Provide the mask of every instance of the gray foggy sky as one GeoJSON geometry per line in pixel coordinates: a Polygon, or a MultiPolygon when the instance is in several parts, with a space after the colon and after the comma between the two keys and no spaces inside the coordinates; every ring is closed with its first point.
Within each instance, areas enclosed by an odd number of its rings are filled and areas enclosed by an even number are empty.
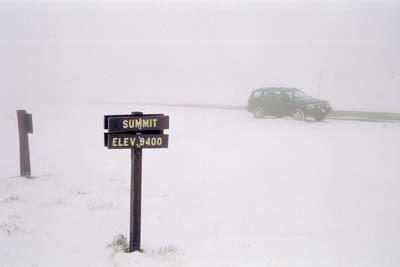
{"type": "Polygon", "coordinates": [[[400,3],[396,1],[272,1],[265,2],[229,1],[215,3],[211,1],[192,2],[182,1],[130,2],[94,1],[74,2],[58,1],[44,2],[0,1],[0,86],[2,103],[43,103],[55,101],[148,101],[235,104],[245,104],[250,91],[258,87],[275,85],[297,87],[315,96],[320,83],[320,97],[330,100],[335,107],[396,111],[400,111],[400,3]]]}

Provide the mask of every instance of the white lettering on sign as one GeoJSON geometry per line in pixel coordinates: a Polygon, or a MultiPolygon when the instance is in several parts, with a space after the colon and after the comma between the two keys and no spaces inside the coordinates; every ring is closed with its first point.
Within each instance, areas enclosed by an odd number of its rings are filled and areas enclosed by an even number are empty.
{"type": "Polygon", "coordinates": [[[123,120],[122,123],[123,129],[139,129],[139,130],[143,128],[153,128],[157,127],[158,119],[156,118],[137,118],[135,119],[123,120]]]}
{"type": "Polygon", "coordinates": [[[148,148],[155,147],[161,147],[163,144],[163,139],[160,137],[146,136],[148,137],[112,137],[111,146],[117,148],[117,147],[124,148],[133,148],[150,147],[148,148]]]}

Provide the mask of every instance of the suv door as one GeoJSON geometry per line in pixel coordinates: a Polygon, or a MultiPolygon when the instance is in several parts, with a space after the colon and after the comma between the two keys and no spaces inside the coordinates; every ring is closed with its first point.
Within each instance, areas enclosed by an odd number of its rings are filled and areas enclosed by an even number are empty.
{"type": "Polygon", "coordinates": [[[273,93],[273,102],[271,106],[272,106],[273,111],[272,111],[274,115],[281,116],[289,115],[290,113],[290,102],[291,98],[290,93],[289,91],[279,89],[275,89],[273,93]]]}
{"type": "Polygon", "coordinates": [[[264,90],[262,95],[261,98],[262,106],[264,113],[264,115],[271,115],[273,111],[272,108],[273,105],[272,100],[272,91],[270,90],[264,90]]]}
{"type": "Polygon", "coordinates": [[[271,105],[271,113],[274,115],[280,115],[281,111],[282,99],[282,90],[278,89],[276,89],[272,92],[271,105]]]}

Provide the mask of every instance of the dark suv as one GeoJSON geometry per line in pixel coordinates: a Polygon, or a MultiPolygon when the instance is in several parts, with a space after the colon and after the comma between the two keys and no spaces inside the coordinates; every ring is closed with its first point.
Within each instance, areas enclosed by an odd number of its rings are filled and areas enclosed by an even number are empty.
{"type": "Polygon", "coordinates": [[[332,109],[328,101],[312,98],[299,89],[291,88],[259,88],[261,89],[254,90],[250,96],[248,102],[247,110],[253,113],[255,118],[261,118],[267,115],[271,115],[279,117],[287,116],[291,116],[296,120],[303,120],[307,117],[313,117],[316,121],[323,121],[332,109]]]}

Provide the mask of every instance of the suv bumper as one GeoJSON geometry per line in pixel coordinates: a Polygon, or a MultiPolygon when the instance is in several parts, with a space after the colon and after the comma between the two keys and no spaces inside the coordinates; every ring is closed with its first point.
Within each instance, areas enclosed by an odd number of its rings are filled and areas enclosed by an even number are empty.
{"type": "Polygon", "coordinates": [[[327,116],[332,110],[332,108],[330,107],[322,107],[324,108],[319,108],[307,110],[305,110],[305,116],[311,117],[320,116],[327,116]]]}

